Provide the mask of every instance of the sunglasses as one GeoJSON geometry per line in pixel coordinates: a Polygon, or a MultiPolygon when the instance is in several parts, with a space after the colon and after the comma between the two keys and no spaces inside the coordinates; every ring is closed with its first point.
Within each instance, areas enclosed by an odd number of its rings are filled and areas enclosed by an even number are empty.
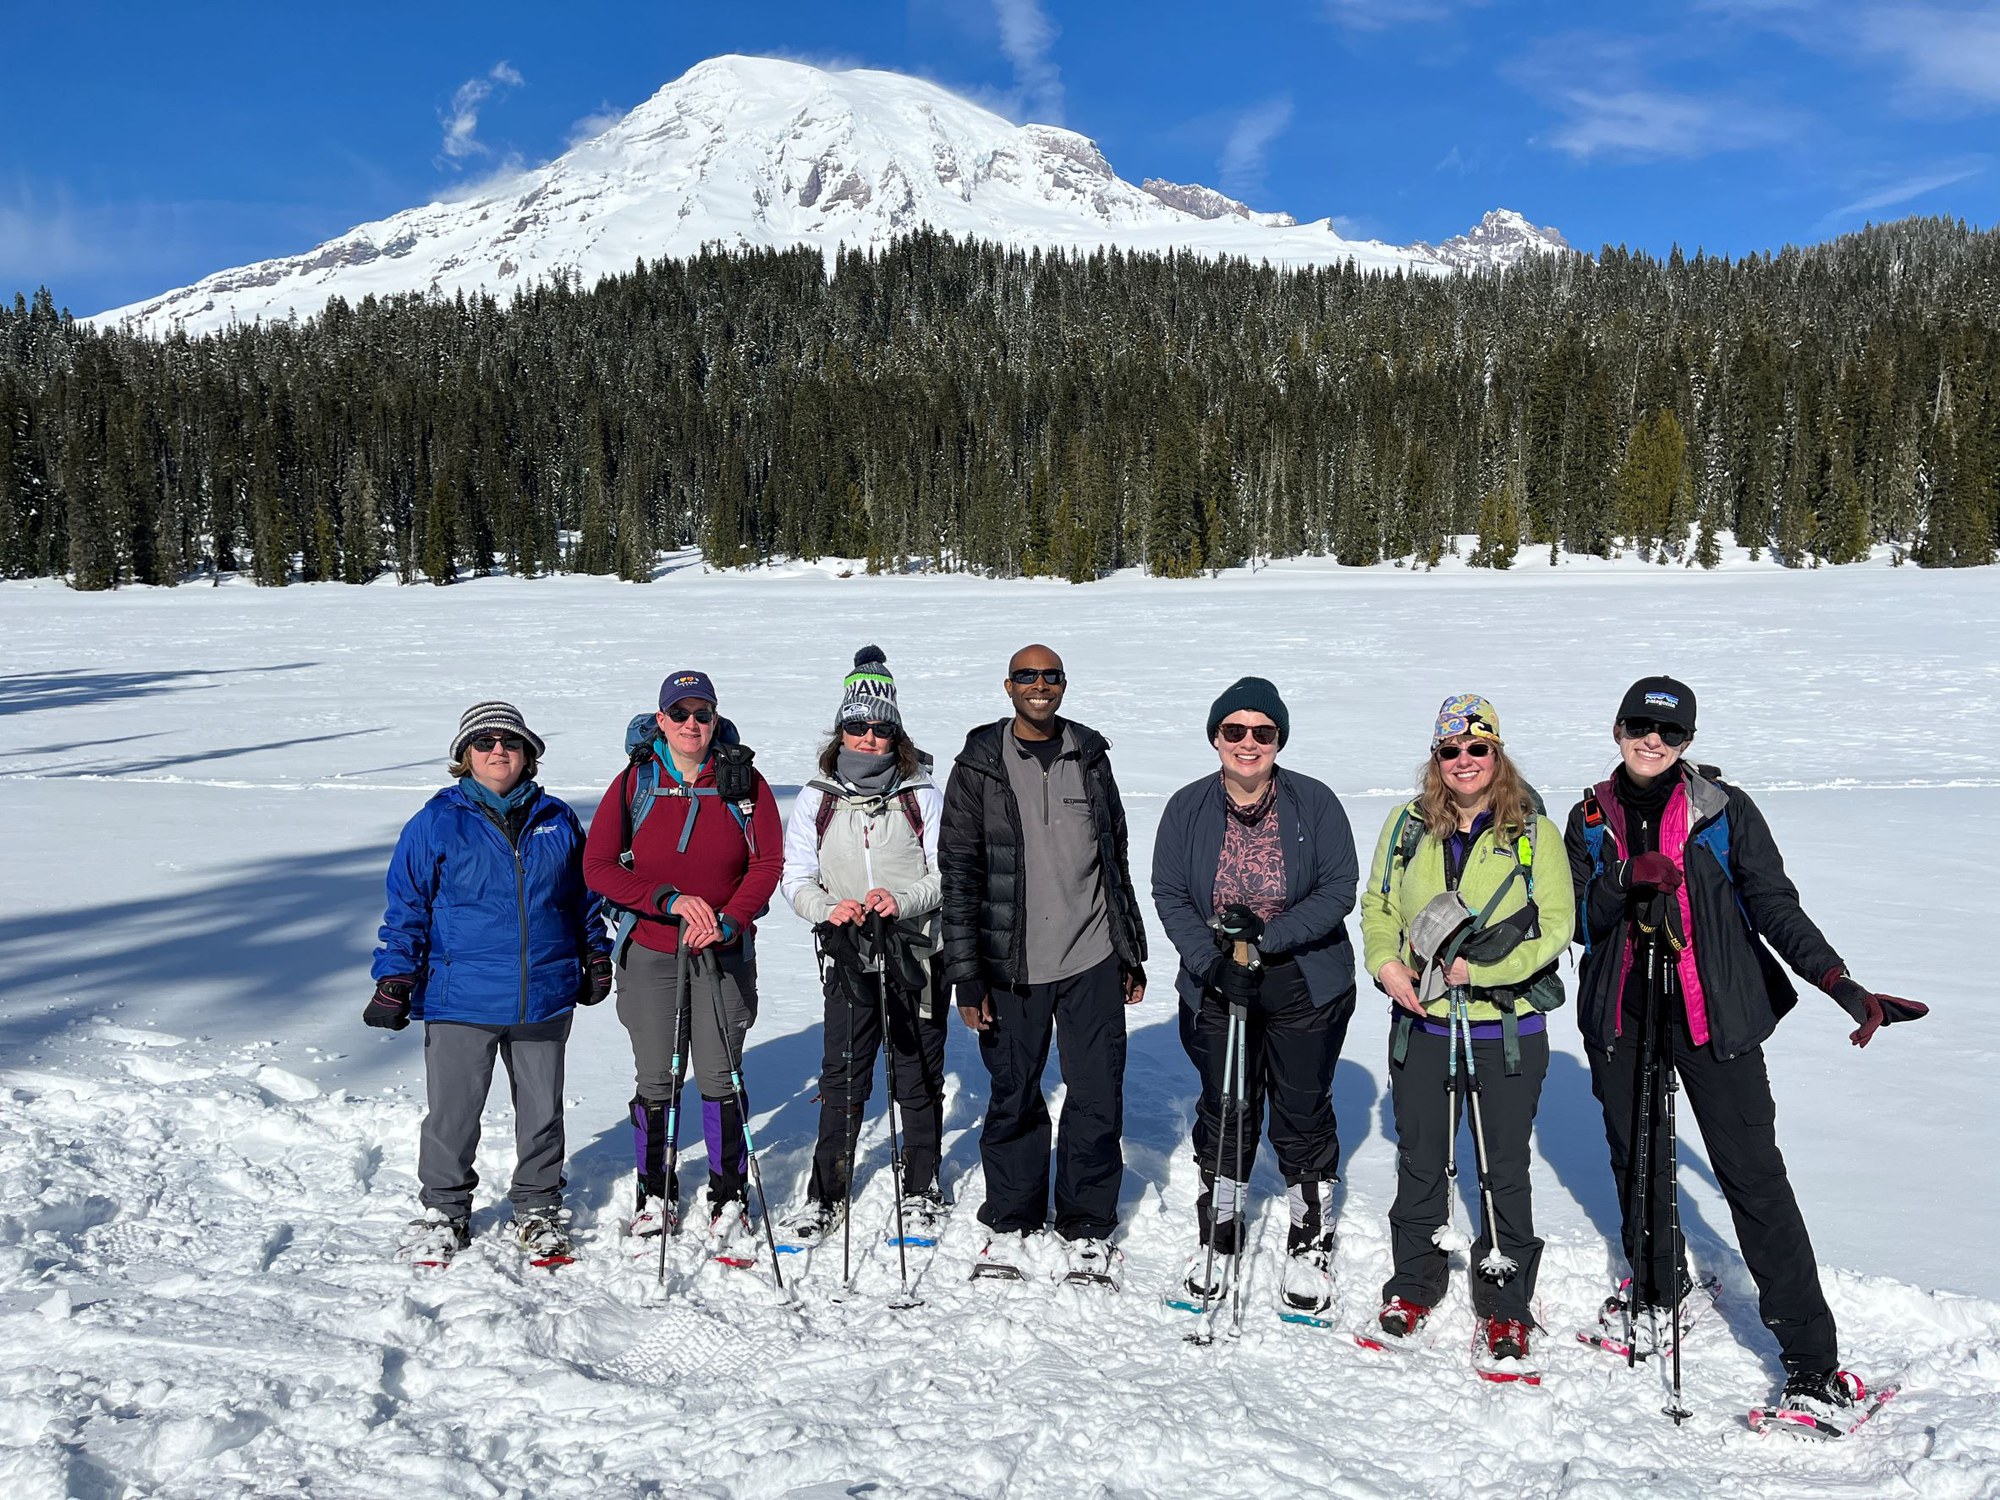
{"type": "Polygon", "coordinates": [[[710,725],[716,718],[716,712],[713,708],[696,709],[692,710],[675,706],[664,710],[667,717],[676,724],[684,723],[691,718],[699,725],[710,725]]]}
{"type": "Polygon", "coordinates": [[[510,752],[521,753],[526,750],[526,741],[512,734],[488,733],[476,736],[469,742],[472,749],[482,752],[491,752],[497,749],[504,749],[510,752]]]}
{"type": "Polygon", "coordinates": [[[1061,686],[1066,682],[1066,672],[1061,667],[1040,669],[1032,668],[1013,669],[1009,674],[1009,681],[1015,685],[1026,686],[1035,684],[1038,680],[1049,685],[1061,686]]]}
{"type": "Polygon", "coordinates": [[[1464,745],[1440,745],[1434,751],[1435,758],[1442,763],[1448,763],[1457,759],[1462,753],[1473,759],[1485,759],[1493,754],[1494,747],[1488,742],[1476,740],[1464,745]]]}
{"type": "Polygon", "coordinates": [[[1622,722],[1627,739],[1640,740],[1656,734],[1665,746],[1676,748],[1684,745],[1691,736],[1691,731],[1683,727],[1646,718],[1628,718],[1622,722]]]}
{"type": "Polygon", "coordinates": [[[1233,744],[1239,743],[1249,734],[1259,745],[1270,745],[1278,739],[1278,727],[1273,724],[1246,725],[1234,722],[1227,722],[1218,726],[1218,733],[1225,742],[1233,744]]]}
{"type": "Polygon", "coordinates": [[[878,721],[853,722],[843,725],[844,732],[856,738],[871,737],[887,740],[896,738],[899,733],[899,726],[893,723],[878,721]]]}

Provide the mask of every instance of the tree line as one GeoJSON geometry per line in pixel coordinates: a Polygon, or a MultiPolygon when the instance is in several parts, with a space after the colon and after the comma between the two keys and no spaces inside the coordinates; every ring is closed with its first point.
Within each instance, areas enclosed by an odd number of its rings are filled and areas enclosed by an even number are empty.
{"type": "Polygon", "coordinates": [[[1927,567],[1992,562],[2000,506],[2000,235],[1941,219],[1912,219],[1779,254],[1540,256],[1505,271],[1440,277],[1272,267],[1184,254],[1044,254],[918,232],[878,253],[746,250],[656,261],[588,288],[562,278],[514,296],[374,297],[302,320],[155,339],[77,323],[44,290],[0,309],[0,576],[62,576],[80,590],[245,573],[261,584],[582,572],[650,580],[662,550],[695,546],[718,567],[838,555],[870,566],[1089,579],[1131,564],[1171,577],[1291,555],[1433,564],[1466,533],[1482,567],[1630,546],[1659,561],[1713,566],[1724,534],[1791,567],[1853,561],[1881,542],[1927,567]]]}

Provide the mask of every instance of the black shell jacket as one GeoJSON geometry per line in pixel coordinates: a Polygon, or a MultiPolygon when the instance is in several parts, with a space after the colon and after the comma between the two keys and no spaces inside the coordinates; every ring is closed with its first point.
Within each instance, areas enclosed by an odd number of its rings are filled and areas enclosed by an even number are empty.
{"type": "MultiPolygon", "coordinates": [[[[1842,962],[1803,907],[1762,814],[1746,793],[1682,762],[1683,784],[1690,803],[1689,835],[1683,859],[1696,961],[1703,989],[1711,1044],[1718,1059],[1727,1060],[1762,1044],[1798,997],[1770,949],[1813,985],[1842,962]],[[1715,825],[1727,821],[1728,874],[1716,852],[1715,825]]],[[[1578,900],[1577,934],[1587,948],[1579,966],[1579,1025],[1591,1045],[1609,1052],[1620,1033],[1620,973],[1631,930],[1629,901],[1598,875],[1586,832],[1585,801],[1570,812],[1564,840],[1578,900]]],[[[1606,824],[1601,852],[1606,866],[1628,855],[1624,813],[1609,779],[1593,790],[1606,824]]]]}
{"type": "MultiPolygon", "coordinates": [[[[1023,827],[1019,806],[1001,757],[1011,718],[972,729],[956,761],[946,789],[938,855],[943,884],[941,948],[944,980],[950,984],[1018,986],[1024,973],[1025,932],[1019,917],[1023,906],[1023,827]]],[[[1130,872],[1126,817],[1108,758],[1109,742],[1087,726],[1064,720],[1074,732],[1098,842],[1108,924],[1115,953],[1123,967],[1137,968],[1146,957],[1146,935],[1130,872]]]]}

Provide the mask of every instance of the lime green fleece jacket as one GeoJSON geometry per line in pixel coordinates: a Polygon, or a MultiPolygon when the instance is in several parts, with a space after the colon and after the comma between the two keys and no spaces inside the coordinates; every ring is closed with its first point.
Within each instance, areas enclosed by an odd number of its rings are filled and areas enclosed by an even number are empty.
{"type": "MultiPolygon", "coordinates": [[[[1425,833],[1406,865],[1398,860],[1388,872],[1388,892],[1383,891],[1385,870],[1393,854],[1392,842],[1403,806],[1397,806],[1383,826],[1360,900],[1365,969],[1374,978],[1388,961],[1397,959],[1422,972],[1407,942],[1407,926],[1429,901],[1446,890],[1443,842],[1425,833]]],[[[1537,819],[1533,896],[1539,912],[1539,937],[1524,941],[1498,963],[1469,965],[1472,988],[1471,1019],[1497,1020],[1502,1012],[1481,992],[1497,987],[1518,988],[1558,958],[1573,940],[1575,900],[1561,829],[1545,816],[1537,819]]],[[[1472,911],[1481,911],[1516,865],[1514,851],[1497,841],[1491,827],[1481,833],[1466,861],[1457,891],[1472,911]]],[[[1497,921],[1522,909],[1528,901],[1527,880],[1517,877],[1488,922],[1497,921]]],[[[1440,1019],[1446,1014],[1446,1002],[1439,998],[1429,1009],[1440,1019]]]]}

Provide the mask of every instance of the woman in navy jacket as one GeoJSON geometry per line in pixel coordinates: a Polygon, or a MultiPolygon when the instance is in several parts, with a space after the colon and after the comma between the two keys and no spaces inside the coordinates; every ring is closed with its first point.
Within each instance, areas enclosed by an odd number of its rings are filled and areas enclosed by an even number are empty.
{"type": "Polygon", "coordinates": [[[1155,843],[1152,889],[1158,915],[1181,960],[1176,976],[1182,1044],[1203,1078],[1193,1146],[1204,1186],[1197,1206],[1201,1247],[1189,1264],[1186,1291],[1205,1306],[1227,1292],[1221,1260],[1242,1248],[1242,1204],[1268,1100],[1271,1142],[1288,1186],[1290,1225],[1282,1296],[1303,1313],[1320,1312],[1330,1300],[1333,1236],[1326,1189],[1336,1179],[1340,1152],[1330,1084],[1355,1003],[1354,958],[1343,922],[1355,903],[1359,868],[1349,822],[1335,794],[1320,781],[1277,767],[1276,758],[1288,738],[1289,714],[1275,687],[1261,678],[1242,678],[1214,701],[1205,727],[1221,766],[1175,794],[1164,810],[1155,843]],[[1225,1042],[1231,1005],[1246,1009],[1245,1108],[1223,1119],[1225,1042]],[[1250,944],[1261,963],[1249,969],[1230,958],[1235,940],[1250,944]]]}
{"type": "Polygon", "coordinates": [[[412,1019],[424,1020],[428,1110],[421,1133],[419,1172],[424,1217],[415,1222],[408,1250],[415,1264],[442,1265],[467,1244],[481,1117],[497,1055],[507,1068],[516,1118],[517,1163],[510,1194],[520,1245],[536,1265],[559,1266],[571,1258],[562,1218],[564,1053],[574,1005],[597,1003],[611,990],[609,939],[582,874],[583,831],[568,804],[542,790],[532,778],[545,747],[511,704],[484,701],[465,712],[452,745],[451,770],[458,782],[437,792],[402,830],[387,876],[388,905],[372,967],[377,988],[363,1015],[368,1025],[400,1030],[412,1019]]]}

